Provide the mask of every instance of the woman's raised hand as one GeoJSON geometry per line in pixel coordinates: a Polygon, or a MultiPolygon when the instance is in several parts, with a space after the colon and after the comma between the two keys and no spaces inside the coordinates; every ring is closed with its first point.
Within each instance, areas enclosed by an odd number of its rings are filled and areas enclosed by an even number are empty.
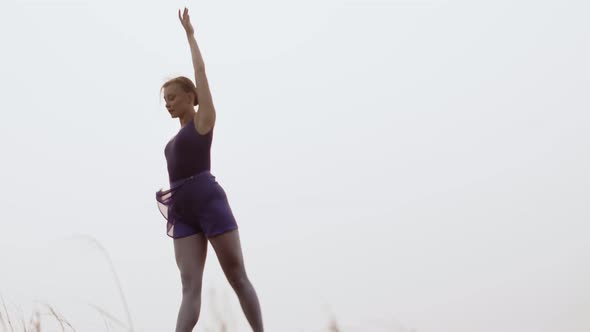
{"type": "Polygon", "coordinates": [[[180,8],[178,12],[179,19],[181,23],[187,34],[194,34],[194,30],[192,25],[190,21],[190,17],[188,11],[189,10],[185,7],[181,17],[181,15],[180,8]]]}

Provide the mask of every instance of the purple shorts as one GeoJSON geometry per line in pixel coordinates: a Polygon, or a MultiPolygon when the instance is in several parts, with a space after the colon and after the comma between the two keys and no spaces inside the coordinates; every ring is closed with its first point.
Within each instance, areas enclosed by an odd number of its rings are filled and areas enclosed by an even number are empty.
{"type": "Polygon", "coordinates": [[[202,232],[207,237],[212,237],[238,228],[237,224],[229,204],[226,193],[209,171],[203,171],[190,177],[171,182],[170,189],[165,190],[161,189],[155,194],[159,210],[167,221],[167,235],[175,239],[188,236],[202,232]]]}

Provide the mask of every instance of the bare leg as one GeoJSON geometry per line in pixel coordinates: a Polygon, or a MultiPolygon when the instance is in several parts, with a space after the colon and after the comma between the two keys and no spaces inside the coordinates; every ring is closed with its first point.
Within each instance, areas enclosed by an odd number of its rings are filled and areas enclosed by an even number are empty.
{"type": "Polygon", "coordinates": [[[177,239],[174,239],[174,245],[176,260],[181,275],[182,287],[182,300],[177,319],[176,332],[191,332],[196,324],[199,318],[201,303],[201,299],[202,279],[207,250],[207,240],[202,233],[201,233],[177,239]]]}
{"type": "Polygon", "coordinates": [[[247,319],[254,332],[263,332],[263,324],[259,301],[256,292],[246,274],[239,236],[238,229],[210,238],[209,239],[216,253],[222,268],[227,279],[239,298],[240,304],[247,319]]]}

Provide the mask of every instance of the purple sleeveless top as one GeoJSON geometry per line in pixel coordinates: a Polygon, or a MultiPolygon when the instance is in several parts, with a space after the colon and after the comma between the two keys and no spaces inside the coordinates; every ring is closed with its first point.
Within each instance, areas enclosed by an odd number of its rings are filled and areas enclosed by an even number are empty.
{"type": "Polygon", "coordinates": [[[194,174],[210,169],[210,152],[212,140],[213,128],[205,135],[199,134],[196,130],[193,117],[167,144],[164,151],[167,162],[168,173],[170,182],[189,177],[194,174]]]}

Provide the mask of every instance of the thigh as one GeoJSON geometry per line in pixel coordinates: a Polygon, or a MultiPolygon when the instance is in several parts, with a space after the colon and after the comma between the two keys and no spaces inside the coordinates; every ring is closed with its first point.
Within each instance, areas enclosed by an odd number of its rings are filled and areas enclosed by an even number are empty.
{"type": "Polygon", "coordinates": [[[174,239],[174,246],[176,262],[180,272],[182,281],[184,286],[196,285],[200,287],[206,258],[207,248],[207,240],[203,233],[198,233],[193,235],[180,238],[174,239]]]}
{"type": "Polygon", "coordinates": [[[221,266],[224,272],[229,278],[233,278],[245,276],[244,262],[238,230],[237,229],[209,238],[210,241],[215,251],[221,266]]]}

